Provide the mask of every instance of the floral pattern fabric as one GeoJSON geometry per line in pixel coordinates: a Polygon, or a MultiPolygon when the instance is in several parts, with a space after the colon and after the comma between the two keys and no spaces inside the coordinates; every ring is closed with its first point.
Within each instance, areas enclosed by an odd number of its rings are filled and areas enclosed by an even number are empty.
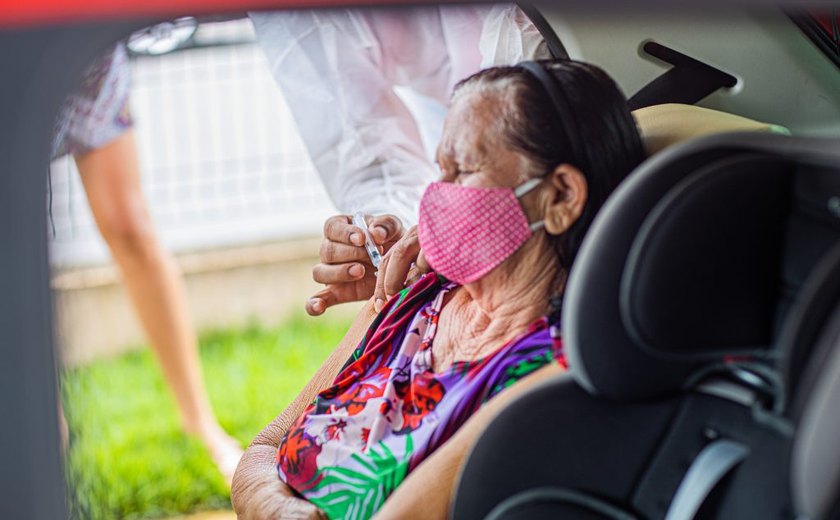
{"type": "Polygon", "coordinates": [[[369,518],[379,509],[387,498],[415,467],[450,438],[483,403],[528,374],[551,362],[564,363],[561,342],[545,317],[535,321],[520,335],[483,359],[467,362],[456,362],[440,373],[434,373],[431,345],[446,294],[456,286],[430,273],[390,301],[371,326],[350,359],[329,388],[321,392],[287,432],[278,449],[277,466],[280,477],[296,491],[325,511],[330,518],[369,518]]]}
{"type": "Polygon", "coordinates": [[[86,71],[81,84],[78,89],[66,98],[58,115],[53,133],[52,159],[68,154],[81,155],[101,147],[120,136],[134,124],[129,109],[130,69],[127,52],[124,44],[120,43],[97,59],[86,71]]]}

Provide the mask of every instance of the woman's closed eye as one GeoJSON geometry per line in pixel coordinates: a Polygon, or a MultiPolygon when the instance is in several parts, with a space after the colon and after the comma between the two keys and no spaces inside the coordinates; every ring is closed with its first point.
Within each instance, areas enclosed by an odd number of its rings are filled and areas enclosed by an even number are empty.
{"type": "Polygon", "coordinates": [[[463,181],[469,176],[473,174],[478,173],[478,170],[468,169],[463,170],[458,168],[449,170],[441,168],[441,180],[443,181],[454,182],[459,183],[463,181]]]}
{"type": "Polygon", "coordinates": [[[477,165],[461,166],[452,162],[445,162],[438,160],[436,164],[441,174],[441,181],[458,182],[473,174],[481,172],[481,168],[477,165]]]}
{"type": "Polygon", "coordinates": [[[462,186],[467,179],[473,172],[468,171],[464,171],[458,170],[451,178],[451,182],[462,186]]]}

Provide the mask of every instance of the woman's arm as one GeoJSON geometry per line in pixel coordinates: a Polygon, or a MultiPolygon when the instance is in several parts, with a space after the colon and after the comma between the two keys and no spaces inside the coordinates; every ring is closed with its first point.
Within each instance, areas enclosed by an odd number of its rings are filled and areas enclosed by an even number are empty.
{"type": "Polygon", "coordinates": [[[231,495],[233,505],[240,518],[246,519],[309,518],[323,518],[323,513],[311,503],[294,497],[293,491],[277,476],[275,457],[278,445],[288,429],[321,390],[329,386],[363,337],[375,315],[372,302],[367,302],[338,346],[289,406],[259,433],[252,442],[240,461],[232,482],[231,495]]]}
{"type": "Polygon", "coordinates": [[[383,507],[375,516],[373,520],[389,520],[393,519],[406,520],[416,519],[431,520],[446,518],[450,505],[458,473],[467,454],[480,435],[499,412],[515,399],[544,381],[564,373],[565,369],[555,362],[535,371],[495,397],[477,411],[457,432],[454,436],[416,468],[386,501],[383,507]]]}

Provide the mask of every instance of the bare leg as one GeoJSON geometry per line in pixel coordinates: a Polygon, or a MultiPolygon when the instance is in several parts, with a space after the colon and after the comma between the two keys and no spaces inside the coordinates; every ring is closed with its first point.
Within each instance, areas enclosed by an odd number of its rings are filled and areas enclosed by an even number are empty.
{"type": "Polygon", "coordinates": [[[125,287],[160,363],[165,378],[175,397],[185,432],[199,437],[210,451],[216,464],[229,483],[242,452],[238,444],[223,431],[215,418],[203,384],[197,349],[197,344],[187,306],[183,281],[172,259],[159,243],[141,189],[137,156],[133,133],[129,131],[103,147],[80,156],[76,160],[95,220],[121,271],[125,287]]]}

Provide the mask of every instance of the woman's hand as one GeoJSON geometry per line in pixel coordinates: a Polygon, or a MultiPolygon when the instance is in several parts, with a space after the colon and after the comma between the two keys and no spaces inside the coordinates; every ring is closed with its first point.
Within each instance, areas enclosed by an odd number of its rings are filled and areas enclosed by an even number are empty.
{"type": "Polygon", "coordinates": [[[417,227],[413,225],[387,253],[380,264],[375,286],[374,297],[374,307],[376,312],[380,312],[385,303],[395,294],[418,279],[421,275],[429,271],[430,269],[421,251],[417,227]]]}

